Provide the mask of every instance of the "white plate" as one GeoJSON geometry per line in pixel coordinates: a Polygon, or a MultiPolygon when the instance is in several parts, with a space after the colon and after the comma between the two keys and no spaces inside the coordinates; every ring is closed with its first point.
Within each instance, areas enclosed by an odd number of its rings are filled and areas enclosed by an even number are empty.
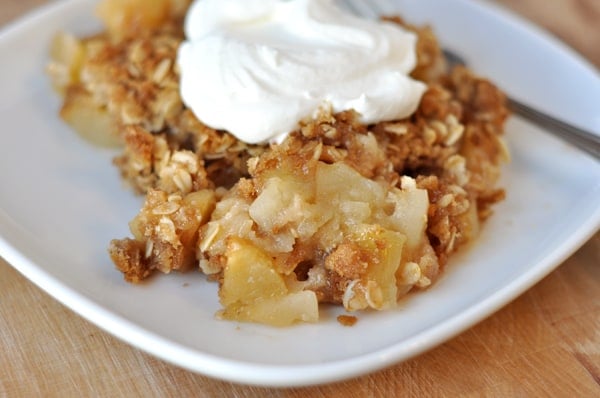
{"type": "MultiPolygon", "coordinates": [[[[76,312],[125,341],[170,362],[206,375],[246,383],[277,386],[315,384],[351,377],[387,366],[427,350],[478,322],[540,280],[582,244],[600,226],[600,164],[520,120],[510,121],[508,139],[514,159],[505,170],[503,182],[509,198],[498,206],[477,243],[454,258],[440,281],[426,293],[412,295],[395,311],[362,314],[354,328],[341,327],[335,320],[336,310],[327,308],[321,323],[282,329],[214,320],[218,307],[216,284],[208,283],[199,274],[158,277],[141,286],[128,285],[113,267],[105,251],[110,238],[128,236],[127,223],[136,213],[141,201],[123,187],[117,172],[109,163],[113,153],[95,148],[77,138],[57,117],[59,102],[43,72],[50,38],[59,29],[80,33],[93,31],[98,26],[92,17],[93,1],[73,0],[54,3],[0,32],[0,117],[3,133],[0,151],[0,254],[28,278],[76,312]]],[[[558,115],[600,132],[600,80],[596,72],[574,53],[536,29],[496,8],[470,0],[421,1],[406,0],[395,3],[404,15],[417,22],[431,22],[444,42],[467,55],[477,71],[492,77],[506,89],[558,115]]]]}

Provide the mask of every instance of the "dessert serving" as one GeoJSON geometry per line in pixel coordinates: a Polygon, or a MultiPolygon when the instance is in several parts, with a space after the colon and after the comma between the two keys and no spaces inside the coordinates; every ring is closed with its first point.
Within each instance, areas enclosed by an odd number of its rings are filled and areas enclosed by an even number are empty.
{"type": "Polygon", "coordinates": [[[496,186],[502,162],[509,157],[502,138],[507,112],[504,95],[491,83],[460,66],[449,72],[431,28],[411,26],[395,15],[375,22],[355,17],[327,0],[260,1],[178,0],[103,0],[97,9],[107,31],[82,39],[61,32],[53,42],[49,71],[54,87],[65,97],[60,116],[79,133],[96,144],[122,147],[114,162],[126,182],[146,199],[139,213],[130,223],[132,237],[110,241],[109,256],[128,282],[137,283],[155,273],[199,270],[220,285],[221,318],[281,326],[318,320],[320,303],[336,303],[350,312],[368,309],[381,310],[394,307],[401,296],[432,285],[455,250],[476,238],[481,224],[491,213],[491,206],[503,198],[504,192],[496,186]]]}

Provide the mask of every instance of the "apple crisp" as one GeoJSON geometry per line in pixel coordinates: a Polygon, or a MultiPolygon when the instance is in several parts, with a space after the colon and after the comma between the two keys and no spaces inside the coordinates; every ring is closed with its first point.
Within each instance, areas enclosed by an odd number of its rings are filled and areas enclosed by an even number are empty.
{"type": "Polygon", "coordinates": [[[83,40],[61,32],[52,45],[49,71],[54,87],[65,98],[59,115],[84,137],[97,144],[120,147],[114,162],[122,177],[137,194],[146,195],[142,209],[129,224],[133,237],[113,240],[109,246],[110,257],[127,281],[137,283],[157,272],[200,270],[218,284],[223,318],[282,326],[301,321],[318,321],[318,303],[338,303],[348,311],[392,308],[407,292],[428,288],[437,278],[454,251],[477,237],[481,222],[491,215],[491,206],[504,198],[504,191],[496,186],[501,164],[509,158],[502,137],[508,114],[503,93],[495,85],[460,66],[448,72],[436,38],[430,28],[408,25],[399,17],[387,18],[417,33],[417,67],[411,76],[428,84],[416,113],[405,119],[363,126],[353,110],[336,113],[324,108],[314,119],[305,120],[280,144],[248,145],[226,132],[213,129],[199,121],[181,101],[176,54],[183,37],[182,24],[189,0],[103,0],[98,10],[107,30],[83,40]]]}

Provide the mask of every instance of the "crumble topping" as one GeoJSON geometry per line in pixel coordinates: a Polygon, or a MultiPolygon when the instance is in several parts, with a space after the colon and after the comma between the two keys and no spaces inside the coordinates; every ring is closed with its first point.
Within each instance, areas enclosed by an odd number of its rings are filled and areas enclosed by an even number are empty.
{"type": "MultiPolygon", "coordinates": [[[[145,203],[130,225],[133,237],[110,241],[109,255],[128,282],[138,282],[153,274],[198,269],[220,284],[221,318],[281,325],[318,320],[318,302],[340,303],[349,311],[392,308],[400,297],[412,290],[427,289],[437,278],[454,251],[477,237],[481,222],[491,215],[491,206],[504,198],[504,191],[496,187],[501,165],[509,156],[502,139],[507,112],[504,95],[495,85],[460,66],[448,72],[433,30],[409,25],[397,17],[389,19],[417,33],[417,67],[411,76],[428,84],[416,113],[402,120],[363,125],[353,110],[335,113],[324,108],[315,119],[306,120],[279,145],[250,145],[201,123],[181,102],[176,54],[183,37],[182,18],[189,2],[160,0],[156,9],[136,0],[123,2],[103,0],[100,10],[108,31],[82,40],[63,33],[56,36],[49,71],[53,84],[64,97],[61,117],[83,136],[100,145],[116,145],[122,149],[113,162],[135,193],[145,195],[145,203]]],[[[352,324],[350,317],[339,320],[343,324],[352,324]]]]}

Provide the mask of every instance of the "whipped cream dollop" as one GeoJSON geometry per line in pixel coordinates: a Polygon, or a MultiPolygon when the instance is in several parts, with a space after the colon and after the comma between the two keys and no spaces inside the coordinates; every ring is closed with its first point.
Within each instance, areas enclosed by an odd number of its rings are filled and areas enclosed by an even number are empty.
{"type": "Polygon", "coordinates": [[[337,7],[332,0],[195,0],[188,12],[185,23],[186,39],[178,51],[178,63],[181,75],[180,89],[183,101],[203,123],[213,128],[226,130],[246,143],[260,143],[272,141],[296,129],[301,120],[312,117],[323,107],[330,107],[335,112],[353,109],[359,113],[361,122],[367,124],[407,117],[415,111],[426,86],[408,76],[416,64],[416,36],[395,24],[359,18],[337,7]]]}

